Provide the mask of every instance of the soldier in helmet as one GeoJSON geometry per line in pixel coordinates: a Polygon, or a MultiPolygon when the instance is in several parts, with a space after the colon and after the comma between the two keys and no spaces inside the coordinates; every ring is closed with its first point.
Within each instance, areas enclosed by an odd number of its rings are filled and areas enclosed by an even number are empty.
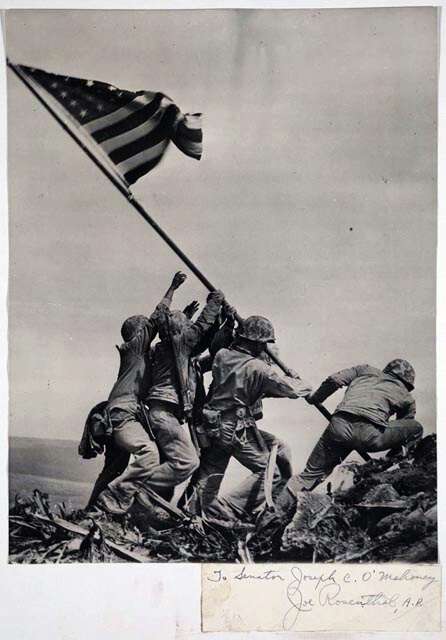
{"type": "MultiPolygon", "coordinates": [[[[263,501],[263,476],[268,462],[270,442],[266,443],[257,428],[253,409],[261,398],[270,397],[298,398],[307,396],[312,389],[302,382],[296,372],[289,377],[280,376],[262,357],[268,344],[275,341],[274,329],[270,321],[262,316],[249,316],[237,330],[235,340],[229,348],[222,348],[216,353],[212,366],[212,391],[203,411],[203,417],[214,436],[210,447],[206,451],[206,467],[202,473],[208,477],[214,474],[221,477],[224,473],[232,456],[252,472],[251,476],[246,480],[227,497],[217,498],[219,482],[215,484],[215,495],[206,495],[207,513],[219,517],[244,516],[263,501]]],[[[273,490],[277,490],[282,482],[281,473],[276,465],[273,481],[273,490]]],[[[207,493],[213,489],[208,486],[207,493]]]]}
{"type": "MultiPolygon", "coordinates": [[[[212,396],[212,383],[206,395],[203,382],[202,392],[200,400],[195,409],[195,420],[199,430],[199,438],[201,447],[200,458],[200,465],[193,475],[177,505],[186,507],[191,512],[195,512],[200,509],[205,511],[218,494],[229,459],[227,453],[219,450],[218,443],[212,436],[212,430],[203,425],[203,407],[212,396]],[[220,468],[220,463],[214,462],[219,458],[226,461],[220,468]]],[[[225,322],[214,335],[207,355],[202,355],[199,360],[199,373],[203,381],[203,374],[211,371],[214,358],[220,349],[231,347],[235,337],[234,316],[238,315],[234,308],[228,307],[225,311],[227,316],[225,322]]],[[[292,475],[291,449],[287,443],[271,433],[262,429],[258,429],[258,439],[269,452],[277,444],[277,453],[276,460],[284,484],[292,475]]],[[[263,402],[260,398],[249,410],[256,423],[263,419],[263,402]]],[[[257,356],[271,366],[272,361],[267,351],[263,351],[257,356]]],[[[276,345],[270,344],[269,349],[274,355],[279,356],[276,345]]]]}
{"type": "MultiPolygon", "coordinates": [[[[162,461],[152,469],[149,476],[150,486],[166,499],[171,499],[175,487],[189,478],[198,466],[199,458],[190,433],[182,423],[191,421],[197,382],[192,356],[207,348],[206,336],[212,337],[209,333],[221,311],[224,295],[221,291],[213,291],[208,297],[206,305],[195,322],[185,312],[165,310],[159,322],[159,341],[152,350],[151,360],[152,366],[152,383],[145,399],[149,406],[149,420],[162,456],[162,461]]],[[[143,505],[147,498],[142,491],[137,500],[143,505]]]]}
{"type": "Polygon", "coordinates": [[[303,472],[292,477],[278,499],[277,508],[279,514],[293,508],[296,494],[300,491],[313,489],[320,483],[354,450],[366,453],[386,451],[396,453],[406,446],[411,445],[422,437],[423,427],[415,418],[416,410],[415,401],[411,394],[415,381],[415,372],[413,366],[407,361],[399,358],[391,361],[381,370],[368,365],[360,365],[343,370],[328,377],[315,392],[307,397],[307,401],[311,404],[321,403],[338,389],[347,387],[344,397],[336,409],[328,426],[320,438],[309,457],[303,472]],[[397,419],[388,421],[393,414],[397,419]]]}
{"type": "Polygon", "coordinates": [[[177,271],[167,292],[150,317],[138,315],[126,319],[121,328],[123,342],[118,348],[120,359],[120,365],[117,379],[109,395],[106,411],[112,434],[111,442],[108,444],[105,467],[98,479],[89,502],[89,507],[95,506],[113,513],[123,513],[130,507],[139,484],[146,481],[150,470],[159,463],[159,453],[155,441],[151,439],[143,425],[139,401],[145,396],[150,385],[149,346],[158,332],[161,315],[167,312],[171,304],[174,292],[185,281],[186,275],[177,271]],[[129,465],[130,453],[133,457],[129,465]]]}

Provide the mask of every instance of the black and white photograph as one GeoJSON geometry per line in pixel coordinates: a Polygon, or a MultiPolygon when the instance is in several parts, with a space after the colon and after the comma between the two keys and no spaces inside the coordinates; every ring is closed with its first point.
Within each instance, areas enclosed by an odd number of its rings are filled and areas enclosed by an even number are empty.
{"type": "Polygon", "coordinates": [[[438,12],[434,6],[348,9],[76,10],[5,10],[3,19],[7,81],[9,265],[8,326],[9,424],[8,428],[9,564],[120,563],[437,563],[436,328],[438,12]]]}

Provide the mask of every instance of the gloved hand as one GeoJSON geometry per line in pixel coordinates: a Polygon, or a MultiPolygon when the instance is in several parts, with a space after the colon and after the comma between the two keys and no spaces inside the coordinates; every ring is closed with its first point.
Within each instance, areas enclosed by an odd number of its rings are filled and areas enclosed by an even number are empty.
{"type": "Polygon", "coordinates": [[[193,319],[192,318],[198,310],[200,306],[199,302],[195,300],[194,300],[186,306],[183,310],[183,312],[189,319],[193,319]]]}
{"type": "Polygon", "coordinates": [[[235,316],[237,315],[237,311],[236,311],[235,307],[228,305],[230,304],[225,303],[224,306],[223,310],[226,317],[227,318],[232,320],[233,321],[235,316]]]}
{"type": "Polygon", "coordinates": [[[184,283],[187,278],[186,274],[180,271],[176,272],[173,278],[171,286],[173,289],[177,289],[184,283]]]}

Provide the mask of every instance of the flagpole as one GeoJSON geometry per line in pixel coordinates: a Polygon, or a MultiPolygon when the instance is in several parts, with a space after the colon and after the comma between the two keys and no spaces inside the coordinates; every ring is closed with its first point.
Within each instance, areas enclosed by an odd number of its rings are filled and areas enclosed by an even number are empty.
{"type": "Polygon", "coordinates": [[[128,201],[143,218],[158,234],[197,277],[206,288],[211,292],[216,290],[216,288],[187,256],[148,213],[136,198],[129,191],[128,201]]]}
{"type": "MultiPolygon", "coordinates": [[[[101,171],[114,185],[139,214],[156,232],[211,293],[217,289],[161,227],[134,196],[130,189],[122,184],[119,180],[94,154],[64,121],[44,98],[38,93],[16,65],[15,66],[8,58],[6,61],[7,65],[24,84],[42,105],[54,118],[62,128],[78,145],[101,171]]],[[[291,371],[284,362],[271,351],[267,345],[266,350],[271,359],[285,374],[290,375],[291,371]]],[[[315,407],[327,420],[331,420],[331,415],[326,408],[316,403],[315,407]]],[[[236,318],[240,323],[243,319],[236,313],[236,318]]]]}
{"type": "Polygon", "coordinates": [[[196,276],[209,291],[215,291],[215,287],[198,268],[160,226],[135,197],[131,191],[122,184],[110,170],[106,167],[71,129],[58,114],[34,88],[31,84],[15,65],[7,59],[7,65],[54,118],[63,129],[78,145],[87,155],[101,171],[114,185],[139,214],[155,231],[168,245],[196,276]]]}

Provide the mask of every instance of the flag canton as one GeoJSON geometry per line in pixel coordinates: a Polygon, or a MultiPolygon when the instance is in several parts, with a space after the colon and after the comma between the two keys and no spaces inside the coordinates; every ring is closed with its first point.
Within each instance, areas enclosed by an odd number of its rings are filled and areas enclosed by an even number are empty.
{"type": "Polygon", "coordinates": [[[49,73],[42,70],[20,65],[22,70],[42,86],[77,120],[82,124],[86,124],[93,120],[109,114],[131,102],[136,97],[144,92],[132,92],[120,89],[110,84],[97,81],[76,78],[49,73]]]}
{"type": "Polygon", "coordinates": [[[175,103],[166,95],[160,92],[146,91],[130,92],[102,82],[58,75],[27,66],[13,65],[17,72],[31,89],[36,92],[42,102],[48,106],[47,100],[50,95],[56,104],[53,109],[55,117],[59,119],[57,107],[67,123],[72,125],[74,120],[77,130],[87,135],[89,141],[93,141],[115,166],[118,173],[128,186],[153,169],[161,160],[171,140],[184,154],[200,160],[202,151],[201,114],[183,114],[175,103]]]}

